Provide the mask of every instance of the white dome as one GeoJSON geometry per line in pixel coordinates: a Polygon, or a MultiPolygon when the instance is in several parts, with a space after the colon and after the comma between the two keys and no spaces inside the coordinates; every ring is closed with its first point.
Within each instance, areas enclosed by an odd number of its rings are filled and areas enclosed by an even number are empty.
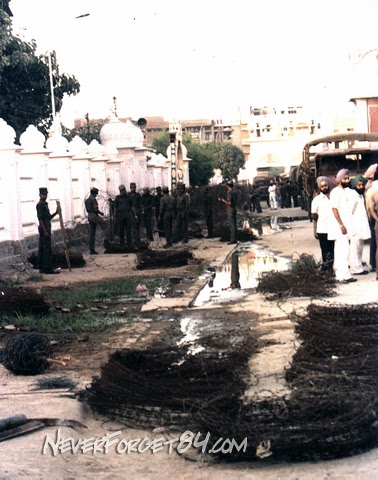
{"type": "Polygon", "coordinates": [[[53,152],[65,152],[66,154],[68,147],[68,140],[58,133],[53,133],[53,135],[47,139],[46,143],[46,147],[47,149],[52,151],[53,152]]]}
{"type": "Polygon", "coordinates": [[[128,120],[125,122],[121,122],[117,117],[113,116],[108,123],[107,123],[101,128],[100,135],[102,145],[106,146],[113,146],[117,148],[134,147],[142,147],[144,139],[143,132],[128,120]]]}
{"type": "Polygon", "coordinates": [[[103,145],[100,144],[97,140],[93,139],[89,145],[88,152],[89,154],[98,156],[105,155],[106,149],[103,145]]]}
{"type": "Polygon", "coordinates": [[[73,155],[78,156],[82,155],[86,155],[88,151],[88,146],[84,140],[82,139],[77,135],[76,135],[69,144],[68,151],[73,155]]]}
{"type": "Polygon", "coordinates": [[[0,119],[0,145],[2,148],[15,147],[14,142],[16,135],[15,130],[9,125],[8,125],[6,121],[1,118],[0,119]]]}
{"type": "Polygon", "coordinates": [[[28,150],[32,150],[36,151],[44,149],[45,140],[45,136],[33,125],[29,125],[25,131],[21,134],[20,139],[20,143],[23,148],[28,150]]]}

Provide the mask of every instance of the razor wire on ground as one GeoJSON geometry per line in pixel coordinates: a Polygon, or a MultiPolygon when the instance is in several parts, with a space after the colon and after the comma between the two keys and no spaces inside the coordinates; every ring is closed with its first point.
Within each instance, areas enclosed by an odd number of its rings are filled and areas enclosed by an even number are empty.
{"type": "Polygon", "coordinates": [[[264,273],[260,280],[257,288],[257,292],[263,293],[268,300],[280,299],[290,297],[322,297],[335,295],[335,277],[326,272],[321,269],[321,264],[316,261],[313,255],[302,253],[297,260],[293,260],[286,271],[273,271],[264,273]]]}
{"type": "Polygon", "coordinates": [[[239,445],[247,437],[247,448],[242,451],[212,454],[223,460],[241,461],[267,457],[288,460],[310,460],[334,458],[356,454],[378,445],[378,393],[377,376],[378,352],[375,346],[378,339],[378,305],[348,306],[322,306],[310,305],[304,318],[298,320],[297,332],[301,344],[285,374],[289,393],[283,396],[273,394],[268,398],[256,396],[243,400],[243,394],[248,388],[250,375],[248,359],[259,349],[259,343],[245,331],[245,343],[233,344],[226,333],[210,346],[200,338],[196,341],[205,348],[194,355],[187,346],[167,345],[149,348],[143,351],[128,350],[115,353],[83,396],[93,409],[111,418],[119,420],[131,427],[173,427],[178,431],[201,432],[203,438],[209,432],[208,450],[221,438],[234,439],[239,445]]]}

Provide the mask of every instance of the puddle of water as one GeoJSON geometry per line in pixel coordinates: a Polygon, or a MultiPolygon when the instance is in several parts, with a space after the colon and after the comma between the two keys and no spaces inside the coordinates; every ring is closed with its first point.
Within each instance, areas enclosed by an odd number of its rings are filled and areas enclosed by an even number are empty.
{"type": "Polygon", "coordinates": [[[204,350],[203,346],[196,344],[196,340],[198,340],[200,336],[198,329],[197,321],[193,321],[193,318],[189,317],[181,318],[180,324],[180,328],[183,336],[177,344],[179,346],[185,344],[190,343],[189,350],[190,354],[194,355],[204,350]]]}
{"type": "Polygon", "coordinates": [[[256,288],[263,273],[271,271],[279,271],[287,269],[289,260],[278,256],[260,247],[253,244],[244,244],[230,255],[221,267],[215,269],[215,272],[209,272],[209,282],[201,291],[192,304],[195,307],[202,306],[208,304],[217,304],[226,303],[240,300],[248,294],[247,290],[256,288]]]}
{"type": "Polygon", "coordinates": [[[253,219],[245,221],[246,227],[251,229],[253,233],[257,236],[264,236],[273,234],[291,228],[290,223],[294,221],[308,220],[308,217],[292,217],[273,216],[269,217],[260,217],[262,218],[254,217],[253,219]]]}

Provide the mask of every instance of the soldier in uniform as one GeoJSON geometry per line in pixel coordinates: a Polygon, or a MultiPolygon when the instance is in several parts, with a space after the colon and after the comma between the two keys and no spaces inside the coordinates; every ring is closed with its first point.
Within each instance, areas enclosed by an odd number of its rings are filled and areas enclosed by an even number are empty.
{"type": "Polygon", "coordinates": [[[98,203],[96,199],[99,192],[97,188],[93,187],[90,191],[90,196],[85,200],[85,204],[86,210],[88,214],[89,230],[89,246],[90,254],[94,255],[99,253],[95,249],[95,243],[96,231],[98,224],[105,234],[105,238],[104,243],[105,245],[109,240],[108,228],[105,220],[101,217],[105,214],[99,210],[98,203]]]}
{"type": "Polygon", "coordinates": [[[166,242],[165,248],[172,246],[172,234],[173,222],[175,215],[176,202],[173,196],[169,194],[169,190],[168,187],[163,187],[163,197],[161,198],[160,205],[159,221],[163,223],[166,242]]]}
{"type": "Polygon", "coordinates": [[[153,212],[154,198],[151,194],[149,188],[145,187],[141,196],[141,204],[142,214],[144,226],[146,230],[146,233],[148,240],[152,241],[154,240],[153,236],[152,227],[152,216],[153,212]]]}
{"type": "Polygon", "coordinates": [[[136,190],[136,183],[131,181],[130,186],[129,198],[131,199],[133,215],[132,218],[132,222],[133,238],[135,243],[140,243],[140,233],[141,211],[141,196],[136,190]]]}
{"type": "Polygon", "coordinates": [[[209,188],[205,186],[204,191],[204,209],[207,228],[208,234],[207,238],[213,238],[213,219],[212,202],[212,198],[209,192],[209,188]]]}
{"type": "Polygon", "coordinates": [[[163,196],[161,187],[159,185],[156,189],[156,193],[154,197],[155,216],[157,227],[159,233],[159,237],[160,237],[164,236],[163,227],[162,221],[159,220],[160,216],[160,202],[163,196]]]}
{"type": "Polygon", "coordinates": [[[227,189],[227,196],[226,200],[222,198],[217,199],[227,205],[227,212],[228,220],[230,228],[230,242],[227,244],[237,244],[237,209],[236,211],[237,203],[237,194],[234,188],[234,182],[230,181],[226,183],[227,189]]]}
{"type": "Polygon", "coordinates": [[[179,184],[177,188],[176,206],[175,233],[174,237],[176,241],[182,240],[184,244],[188,243],[188,214],[190,203],[190,198],[189,194],[185,192],[185,184],[179,184]]]}
{"type": "Polygon", "coordinates": [[[125,245],[125,232],[126,234],[127,245],[131,245],[132,241],[131,230],[133,213],[132,212],[132,207],[131,200],[127,194],[126,189],[124,185],[119,185],[119,195],[116,196],[114,203],[114,223],[118,224],[118,229],[120,240],[120,245],[125,245]]]}
{"type": "Polygon", "coordinates": [[[39,195],[40,199],[36,207],[39,224],[38,228],[39,238],[38,259],[37,264],[40,273],[49,274],[56,274],[60,271],[55,271],[52,267],[52,257],[51,234],[52,234],[51,227],[51,221],[58,213],[58,209],[54,214],[50,214],[47,199],[48,192],[47,188],[41,187],[39,190],[39,195]]]}

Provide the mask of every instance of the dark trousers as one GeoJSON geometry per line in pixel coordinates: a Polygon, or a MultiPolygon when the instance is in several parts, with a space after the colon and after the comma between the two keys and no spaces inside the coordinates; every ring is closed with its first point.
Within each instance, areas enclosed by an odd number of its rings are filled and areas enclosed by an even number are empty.
{"type": "Polygon", "coordinates": [[[135,215],[131,215],[131,225],[132,235],[134,243],[140,243],[140,219],[139,216],[137,221],[134,216],[135,215]]]}
{"type": "Polygon", "coordinates": [[[109,235],[107,224],[104,219],[100,216],[94,213],[90,213],[88,216],[89,224],[89,248],[90,252],[94,251],[95,249],[95,243],[97,226],[99,225],[100,227],[103,231],[106,239],[108,239],[109,235]]]}
{"type": "Polygon", "coordinates": [[[326,270],[331,271],[333,270],[334,256],[334,240],[328,240],[328,237],[326,233],[318,233],[318,237],[320,245],[322,256],[322,260],[323,264],[322,266],[322,270],[326,270]]]}
{"type": "Polygon", "coordinates": [[[45,237],[44,233],[41,227],[38,227],[39,235],[39,239],[38,256],[37,265],[38,269],[44,272],[48,272],[52,271],[52,257],[51,234],[51,230],[49,233],[49,237],[45,237]]]}
{"type": "Polygon", "coordinates": [[[173,220],[173,213],[171,214],[167,213],[163,215],[163,221],[162,219],[164,230],[164,232],[166,240],[167,245],[172,245],[172,240],[173,220]]]}
{"type": "Polygon", "coordinates": [[[206,222],[208,234],[208,238],[213,238],[213,219],[212,212],[210,212],[206,214],[206,222]]]}
{"type": "Polygon", "coordinates": [[[232,242],[236,242],[237,240],[237,234],[236,215],[236,209],[229,209],[227,213],[228,217],[228,221],[230,230],[230,241],[232,242]]]}
{"type": "Polygon", "coordinates": [[[164,220],[160,219],[160,215],[158,211],[157,211],[155,215],[155,217],[158,233],[160,238],[164,236],[164,228],[163,221],[164,220]]]}
{"type": "Polygon", "coordinates": [[[154,239],[153,237],[152,226],[152,211],[150,210],[145,210],[143,214],[143,218],[144,226],[146,230],[147,238],[151,241],[155,240],[154,239]]]}
{"type": "Polygon", "coordinates": [[[129,245],[132,243],[131,226],[131,212],[123,212],[117,214],[117,218],[118,228],[120,240],[120,244],[125,244],[125,233],[126,235],[127,244],[129,245]]]}
{"type": "Polygon", "coordinates": [[[262,208],[260,202],[260,197],[253,197],[252,200],[251,205],[252,203],[252,211],[258,213],[262,213],[262,208]]]}
{"type": "Polygon", "coordinates": [[[376,270],[376,254],[377,246],[375,230],[375,219],[372,217],[370,217],[369,220],[370,229],[371,233],[370,244],[370,265],[373,270],[376,270]]]}
{"type": "Polygon", "coordinates": [[[188,214],[184,211],[182,211],[178,210],[176,216],[175,233],[174,237],[176,242],[180,240],[181,240],[185,243],[189,242],[188,241],[188,214]]]}

